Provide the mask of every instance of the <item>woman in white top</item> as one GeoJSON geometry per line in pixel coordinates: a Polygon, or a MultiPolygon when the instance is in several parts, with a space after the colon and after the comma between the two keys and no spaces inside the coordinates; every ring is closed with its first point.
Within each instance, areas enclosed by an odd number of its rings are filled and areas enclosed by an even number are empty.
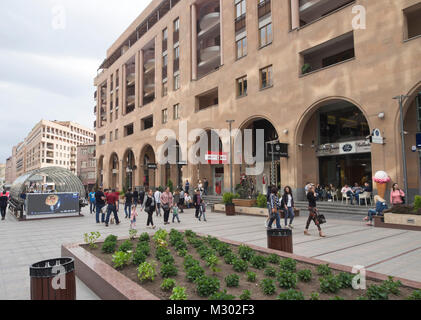
{"type": "Polygon", "coordinates": [[[281,201],[281,206],[284,210],[285,214],[285,226],[290,228],[291,229],[293,228],[292,224],[295,216],[294,212],[295,210],[295,205],[294,200],[291,189],[288,185],[284,190],[284,194],[281,201]],[[290,222],[288,226],[288,223],[288,219],[290,219],[290,222]]]}

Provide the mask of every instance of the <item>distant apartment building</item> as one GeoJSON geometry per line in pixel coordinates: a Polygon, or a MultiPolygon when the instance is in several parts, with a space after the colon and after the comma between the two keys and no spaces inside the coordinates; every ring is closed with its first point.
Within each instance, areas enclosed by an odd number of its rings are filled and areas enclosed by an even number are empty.
{"type": "Polygon", "coordinates": [[[5,176],[6,164],[0,164],[0,191],[2,190],[6,180],[5,181],[5,176]]]}
{"type": "Polygon", "coordinates": [[[76,174],[77,170],[77,146],[84,144],[94,143],[95,139],[95,132],[90,129],[76,123],[68,121],[56,121],[41,120],[34,127],[24,140],[12,149],[12,156],[8,159],[7,170],[7,179],[8,183],[12,183],[16,178],[28,172],[33,170],[52,166],[65,168],[76,174]]]}
{"type": "Polygon", "coordinates": [[[91,144],[81,145],[77,147],[77,175],[80,179],[85,187],[85,190],[91,190],[95,186],[97,181],[96,178],[96,146],[95,142],[91,144]]]}

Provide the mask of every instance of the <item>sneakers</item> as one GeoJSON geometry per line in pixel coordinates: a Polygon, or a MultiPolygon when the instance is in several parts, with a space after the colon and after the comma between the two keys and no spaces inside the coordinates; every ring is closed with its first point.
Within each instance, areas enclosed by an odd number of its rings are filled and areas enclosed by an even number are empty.
{"type": "Polygon", "coordinates": [[[293,225],[290,224],[289,227],[291,230],[294,229],[293,225]]]}
{"type": "Polygon", "coordinates": [[[109,227],[109,225],[107,224],[105,224],[105,227],[109,227]]]}

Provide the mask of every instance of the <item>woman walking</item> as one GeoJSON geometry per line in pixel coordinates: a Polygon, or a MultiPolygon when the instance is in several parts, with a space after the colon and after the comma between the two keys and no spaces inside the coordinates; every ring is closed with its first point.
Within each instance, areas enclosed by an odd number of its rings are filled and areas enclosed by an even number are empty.
{"type": "Polygon", "coordinates": [[[164,212],[164,225],[166,225],[170,224],[169,221],[170,212],[173,206],[173,196],[171,192],[169,187],[168,186],[163,194],[162,192],[161,199],[161,205],[164,212]]]}
{"type": "Polygon", "coordinates": [[[311,221],[313,221],[317,227],[318,228],[320,237],[326,237],[322,231],[320,225],[320,224],[317,218],[318,212],[316,205],[316,202],[315,189],[313,185],[309,190],[307,197],[309,204],[309,216],[304,233],[306,235],[311,235],[308,231],[311,221]]]}
{"type": "Polygon", "coordinates": [[[156,208],[155,198],[152,190],[149,190],[149,191],[144,200],[141,210],[144,210],[148,215],[147,224],[147,228],[152,228],[154,229],[156,228],[153,222],[153,215],[156,208]]]}
{"type": "Polygon", "coordinates": [[[288,228],[293,229],[293,225],[292,224],[294,220],[295,216],[294,214],[295,206],[294,200],[291,189],[288,185],[284,190],[284,194],[282,198],[282,201],[281,206],[285,211],[285,226],[288,228]],[[288,223],[288,219],[290,219],[289,226],[288,223]]]}
{"type": "Polygon", "coordinates": [[[390,203],[393,205],[391,206],[400,205],[404,203],[404,201],[405,193],[400,189],[397,183],[393,184],[390,197],[390,203]]]}
{"type": "Polygon", "coordinates": [[[270,198],[270,218],[268,226],[268,229],[272,229],[272,225],[274,221],[275,219],[276,221],[277,229],[281,229],[280,217],[278,208],[279,206],[279,200],[277,195],[278,189],[274,186],[271,191],[270,198]]]}

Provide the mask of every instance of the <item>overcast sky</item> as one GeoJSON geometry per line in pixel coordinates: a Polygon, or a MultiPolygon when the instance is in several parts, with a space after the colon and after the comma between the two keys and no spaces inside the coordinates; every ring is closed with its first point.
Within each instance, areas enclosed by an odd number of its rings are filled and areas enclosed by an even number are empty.
{"type": "Polygon", "coordinates": [[[0,120],[0,163],[4,163],[11,154],[12,147],[22,140],[40,119],[53,120],[69,120],[77,122],[92,129],[93,125],[94,92],[93,81],[99,66],[105,57],[106,51],[112,44],[149,3],[150,0],[28,0],[0,0],[0,120]]]}

